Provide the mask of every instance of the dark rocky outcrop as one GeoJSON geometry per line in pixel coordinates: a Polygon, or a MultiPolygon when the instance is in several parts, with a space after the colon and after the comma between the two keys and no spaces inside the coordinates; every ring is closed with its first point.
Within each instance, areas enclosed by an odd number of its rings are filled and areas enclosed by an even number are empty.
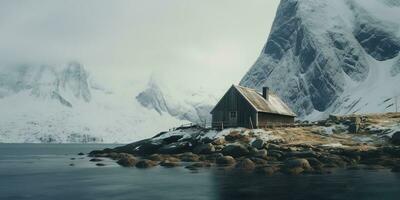
{"type": "Polygon", "coordinates": [[[214,152],[215,152],[215,146],[210,143],[206,143],[208,144],[202,144],[198,145],[193,149],[193,153],[198,154],[210,154],[214,152]]]}
{"type": "Polygon", "coordinates": [[[219,165],[232,165],[236,163],[236,160],[231,156],[223,156],[221,157],[220,157],[216,159],[216,163],[219,165]]]}
{"type": "Polygon", "coordinates": [[[124,157],[118,160],[117,163],[122,166],[125,167],[132,167],[136,165],[137,161],[137,159],[135,157],[131,156],[126,156],[128,157],[124,157]]]}
{"type": "Polygon", "coordinates": [[[228,145],[223,148],[222,153],[224,155],[226,155],[236,157],[240,157],[245,156],[249,154],[249,150],[245,147],[243,145],[237,144],[231,144],[233,145],[228,145]]]}
{"type": "Polygon", "coordinates": [[[284,162],[284,165],[283,172],[294,175],[313,170],[307,159],[289,159],[284,162]]]}
{"type": "Polygon", "coordinates": [[[137,162],[135,166],[138,168],[148,168],[156,166],[158,164],[154,161],[150,161],[152,160],[143,159],[145,160],[141,160],[137,162]]]}
{"type": "Polygon", "coordinates": [[[400,131],[397,132],[392,135],[391,142],[395,145],[400,145],[400,131]]]}
{"type": "Polygon", "coordinates": [[[240,161],[236,164],[236,168],[243,170],[254,170],[256,167],[255,163],[251,160],[247,158],[245,159],[244,159],[240,161]]]}

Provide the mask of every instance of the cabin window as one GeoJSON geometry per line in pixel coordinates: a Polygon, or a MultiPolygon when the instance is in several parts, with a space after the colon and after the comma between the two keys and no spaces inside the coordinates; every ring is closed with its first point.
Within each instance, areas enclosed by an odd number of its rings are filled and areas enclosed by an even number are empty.
{"type": "Polygon", "coordinates": [[[237,112],[235,111],[231,111],[230,114],[230,118],[236,118],[237,116],[237,112]]]}

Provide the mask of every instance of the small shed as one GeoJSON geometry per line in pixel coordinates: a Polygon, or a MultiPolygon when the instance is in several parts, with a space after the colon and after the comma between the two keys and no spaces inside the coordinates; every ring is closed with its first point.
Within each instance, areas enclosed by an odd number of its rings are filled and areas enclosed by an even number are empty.
{"type": "Polygon", "coordinates": [[[235,85],[230,88],[216,105],[211,112],[212,118],[212,127],[215,128],[240,127],[253,128],[281,125],[293,124],[296,116],[294,112],[274,93],[270,91],[268,87],[263,87],[263,93],[261,94],[254,89],[235,85]]]}

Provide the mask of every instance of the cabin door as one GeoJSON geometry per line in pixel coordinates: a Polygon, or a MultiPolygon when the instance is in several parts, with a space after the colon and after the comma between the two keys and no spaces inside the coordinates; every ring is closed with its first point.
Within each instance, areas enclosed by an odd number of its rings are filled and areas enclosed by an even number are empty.
{"type": "Polygon", "coordinates": [[[229,122],[230,126],[237,126],[237,111],[230,111],[229,114],[229,122]]]}

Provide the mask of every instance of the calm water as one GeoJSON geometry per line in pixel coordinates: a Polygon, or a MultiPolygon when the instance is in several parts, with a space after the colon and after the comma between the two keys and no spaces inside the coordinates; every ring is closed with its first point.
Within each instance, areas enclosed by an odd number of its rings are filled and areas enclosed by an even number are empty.
{"type": "Polygon", "coordinates": [[[149,200],[158,199],[396,199],[400,199],[400,174],[396,174],[386,170],[380,171],[338,171],[329,175],[313,175],[291,176],[282,175],[266,176],[242,173],[227,172],[220,170],[204,170],[194,173],[183,168],[169,169],[164,169],[160,167],[144,170],[118,167],[113,161],[105,161],[106,167],[98,167],[89,162],[89,158],[76,156],[80,152],[88,152],[92,150],[116,146],[114,145],[88,145],[22,144],[0,144],[0,199],[33,199],[44,200],[67,199],[71,200],[88,199],[130,199],[149,200]],[[76,166],[69,166],[72,162],[76,166]]]}

